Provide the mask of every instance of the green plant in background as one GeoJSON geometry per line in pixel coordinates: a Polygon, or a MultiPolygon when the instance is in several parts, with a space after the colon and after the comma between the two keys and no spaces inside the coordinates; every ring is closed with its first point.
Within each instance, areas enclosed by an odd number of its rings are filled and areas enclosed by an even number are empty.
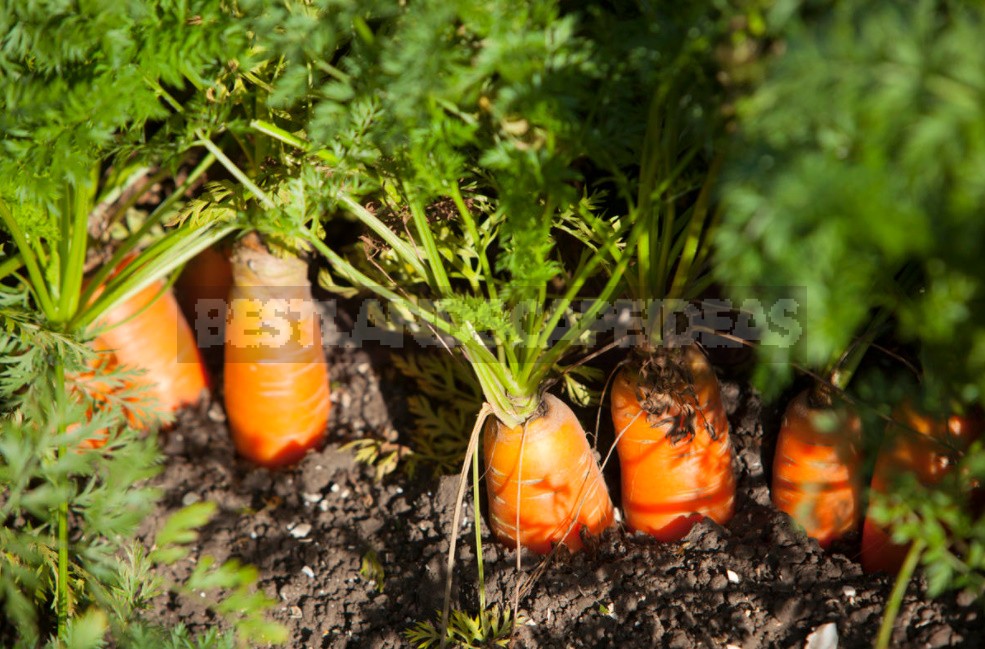
{"type": "MultiPolygon", "coordinates": [[[[792,286],[802,291],[802,338],[792,347],[762,347],[761,377],[775,387],[788,378],[791,366],[823,367],[879,308],[887,312],[891,338],[916,352],[922,385],[913,401],[929,412],[946,414],[953,402],[981,402],[985,383],[985,277],[980,260],[985,223],[980,214],[985,192],[980,171],[985,160],[985,78],[980,62],[985,53],[985,10],[972,2],[924,1],[910,4],[842,2],[813,17],[795,20],[784,30],[784,53],[768,64],[764,83],[739,104],[739,136],[727,169],[726,213],[716,238],[718,275],[723,282],[759,287],[759,297],[768,301],[786,296],[792,286]]],[[[985,543],[978,511],[968,504],[968,494],[982,462],[980,446],[975,446],[943,485],[929,490],[906,478],[892,495],[876,498],[871,514],[880,525],[894,524],[894,540],[915,542],[935,594],[946,587],[971,587],[981,595],[985,543]]],[[[886,392],[868,395],[879,404],[886,392]]]]}
{"type": "MultiPolygon", "coordinates": [[[[126,421],[122,400],[141,396],[124,390],[96,408],[89,395],[72,392],[65,377],[83,370],[92,353],[85,345],[100,316],[232,231],[231,223],[165,229],[176,203],[214,161],[214,156],[189,155],[188,147],[161,146],[152,133],[198,132],[198,124],[184,120],[158,98],[165,86],[183,92],[206,85],[246,40],[220,2],[190,0],[177,3],[89,3],[83,10],[56,2],[8,3],[0,12],[0,79],[0,134],[0,222],[4,234],[0,276],[0,360],[4,368],[0,446],[0,486],[5,494],[0,509],[0,599],[11,625],[3,639],[19,646],[104,646],[108,632],[124,645],[158,586],[147,572],[167,561],[158,550],[146,557],[133,542],[139,525],[158,498],[146,481],[158,472],[160,455],[154,435],[142,437],[126,421]],[[140,197],[142,187],[172,179],[179,163],[191,171],[135,230],[112,246],[89,237],[104,234],[140,197]],[[82,443],[107,428],[119,430],[100,451],[88,449],[82,443]],[[90,278],[83,278],[92,252],[104,263],[90,278]],[[132,252],[138,253],[122,271],[119,263],[132,252]]],[[[231,563],[195,572],[186,587],[224,589],[229,593],[216,608],[230,615],[243,641],[283,639],[283,630],[261,619],[269,601],[249,589],[256,574],[231,563]]],[[[118,371],[103,377],[110,385],[123,386],[128,374],[118,371]]],[[[189,524],[188,514],[177,514],[171,524],[189,524]]],[[[208,516],[197,515],[194,525],[204,525],[208,516]]],[[[144,636],[163,636],[146,626],[144,636]]],[[[192,638],[177,631],[173,641],[192,638]]]]}

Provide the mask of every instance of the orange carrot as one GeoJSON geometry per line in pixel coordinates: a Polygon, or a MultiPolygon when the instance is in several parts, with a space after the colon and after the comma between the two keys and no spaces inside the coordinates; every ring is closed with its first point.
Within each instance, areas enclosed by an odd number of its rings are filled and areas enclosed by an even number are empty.
{"type": "Polygon", "coordinates": [[[225,336],[225,406],[234,443],[240,454],[258,464],[271,467],[295,463],[324,437],[330,409],[328,372],[323,349],[318,318],[313,302],[306,264],[298,258],[278,258],[271,253],[254,233],[238,242],[232,256],[234,285],[231,293],[225,336]]]}
{"type": "Polygon", "coordinates": [[[811,391],[805,390],[788,405],[780,430],[773,466],[772,499],[775,506],[788,514],[825,548],[835,540],[858,528],[861,490],[859,444],[861,440],[861,421],[857,414],[846,406],[833,407],[830,403],[811,405],[811,391]]]}
{"type": "Polygon", "coordinates": [[[721,524],[730,520],[734,510],[735,485],[727,420],[715,375],[703,352],[693,344],[682,350],[660,350],[637,369],[625,368],[617,375],[612,388],[611,407],[622,474],[622,501],[626,522],[632,529],[645,532],[663,541],[680,540],[703,515],[721,524]]]}
{"type": "MultiPolygon", "coordinates": [[[[953,468],[955,454],[959,455],[982,434],[983,426],[981,418],[973,414],[968,416],[952,415],[946,421],[938,420],[917,411],[912,405],[904,403],[898,410],[893,421],[887,428],[886,437],[878,455],[871,485],[871,492],[883,494],[887,493],[896,477],[907,472],[913,473],[920,483],[927,486],[936,485],[953,468]]],[[[891,531],[876,525],[867,514],[863,527],[861,554],[862,567],[867,572],[897,573],[909,549],[909,544],[895,544],[891,539],[891,531]]]]}
{"type": "Polygon", "coordinates": [[[97,349],[112,350],[120,365],[146,371],[139,381],[148,387],[148,394],[155,399],[163,412],[173,412],[184,406],[196,404],[201,400],[208,386],[207,375],[191,329],[180,311],[171,288],[164,290],[164,282],[158,281],[150,284],[141,291],[102,316],[99,327],[108,327],[96,339],[97,349]]]}
{"type": "Polygon", "coordinates": [[[520,545],[540,554],[549,552],[553,544],[565,544],[572,552],[582,548],[581,529],[595,536],[611,524],[615,515],[602,475],[581,425],[569,406],[552,395],[546,393],[539,411],[520,426],[509,428],[496,417],[487,419],[484,441],[484,456],[490,513],[490,528],[500,541],[514,547],[520,545]]]}
{"type": "Polygon", "coordinates": [[[203,331],[202,327],[210,327],[215,324],[215,335],[221,342],[226,318],[226,304],[232,283],[232,270],[227,249],[216,247],[205,249],[188,262],[175,283],[175,292],[182,310],[195,332],[203,331]]]}

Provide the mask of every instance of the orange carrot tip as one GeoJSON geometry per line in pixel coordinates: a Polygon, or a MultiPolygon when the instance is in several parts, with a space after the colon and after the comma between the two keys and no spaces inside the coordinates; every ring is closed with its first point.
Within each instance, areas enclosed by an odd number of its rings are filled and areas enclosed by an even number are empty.
{"type": "Polygon", "coordinates": [[[487,420],[484,439],[484,456],[491,528],[495,536],[503,543],[514,547],[521,546],[541,554],[549,552],[555,544],[563,544],[572,552],[582,548],[581,533],[597,535],[610,526],[614,519],[613,506],[601,473],[583,429],[570,407],[552,395],[545,394],[540,410],[520,425],[511,429],[494,416],[487,420]]]}
{"type": "Polygon", "coordinates": [[[254,233],[239,241],[232,254],[233,283],[225,327],[224,399],[231,434],[238,453],[261,466],[275,467],[295,463],[324,439],[330,410],[329,381],[317,311],[314,307],[306,264],[296,257],[282,258],[271,253],[254,233]]]}

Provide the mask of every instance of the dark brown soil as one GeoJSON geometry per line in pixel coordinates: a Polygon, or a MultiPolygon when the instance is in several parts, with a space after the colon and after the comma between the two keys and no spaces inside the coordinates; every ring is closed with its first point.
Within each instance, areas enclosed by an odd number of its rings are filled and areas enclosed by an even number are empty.
{"type": "MultiPolygon", "coordinates": [[[[235,458],[219,404],[185,416],[180,426],[165,439],[166,469],[157,482],[166,494],[149,534],[165,515],[194,500],[214,500],[222,512],[206,529],[192,559],[176,567],[175,578],[184,576],[198,556],[237,557],[260,568],[260,586],[280,601],[273,616],[290,628],[290,647],[408,647],[402,632],[418,620],[433,620],[441,604],[457,477],[433,480],[424,474],[410,480],[399,471],[381,482],[338,443],[367,436],[390,437],[406,423],[400,381],[394,377],[385,352],[337,348],[331,351],[333,402],[330,443],[290,470],[275,472],[254,468],[235,458]],[[360,575],[361,560],[375,551],[386,575],[381,588],[360,575]]],[[[804,647],[809,634],[829,622],[836,626],[839,647],[871,647],[892,582],[888,577],[863,575],[853,556],[858,544],[846,543],[843,553],[826,553],[790,525],[788,518],[770,506],[761,453],[765,437],[775,436],[777,415],[741,382],[722,381],[734,438],[740,493],[737,515],[724,529],[706,520],[681,543],[663,544],[616,528],[592,549],[575,556],[557,555],[520,601],[514,647],[804,647]]],[[[916,579],[907,592],[893,636],[893,647],[981,647],[985,641],[985,619],[979,605],[959,593],[929,601],[922,581],[916,579]]],[[[482,525],[488,601],[511,606],[518,579],[515,553],[496,544],[482,525]]],[[[477,603],[471,503],[466,502],[455,577],[454,606],[475,614],[477,603]]],[[[154,613],[164,621],[183,622],[199,630],[218,623],[206,600],[192,603],[171,599],[154,613]]],[[[543,565],[538,557],[524,556],[519,577],[525,580],[543,565]]]]}

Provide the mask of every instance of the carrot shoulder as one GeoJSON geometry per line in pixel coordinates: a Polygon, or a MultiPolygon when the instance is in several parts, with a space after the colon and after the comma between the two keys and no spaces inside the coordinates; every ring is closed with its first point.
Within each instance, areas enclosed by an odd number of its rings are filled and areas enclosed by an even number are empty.
{"type": "Polygon", "coordinates": [[[859,444],[861,440],[861,419],[846,407],[812,407],[809,402],[810,390],[805,390],[791,401],[783,417],[774,459],[771,495],[775,506],[788,514],[825,548],[834,541],[859,528],[861,491],[859,444]]]}
{"type": "Polygon", "coordinates": [[[296,258],[281,259],[271,254],[254,234],[237,244],[232,257],[234,284],[231,294],[225,334],[224,395],[230,430],[238,452],[255,463],[272,467],[294,463],[323,439],[330,411],[329,380],[317,313],[314,307],[306,263],[296,258]]]}
{"type": "Polygon", "coordinates": [[[574,552],[582,547],[581,530],[595,536],[612,524],[614,516],[613,507],[602,475],[581,424],[568,406],[548,393],[543,399],[542,414],[537,414],[520,426],[509,428],[493,416],[487,421],[484,440],[484,456],[490,515],[490,527],[500,542],[514,546],[520,545],[540,554],[549,552],[553,544],[563,544],[574,552]]]}
{"type": "Polygon", "coordinates": [[[695,345],[684,350],[682,364],[691,380],[689,385],[672,386],[673,395],[651,385],[641,385],[640,375],[629,368],[620,371],[612,385],[611,406],[622,476],[622,503],[626,522],[632,529],[644,532],[664,541],[680,540],[703,515],[721,524],[730,520],[734,510],[735,485],[727,418],[721,400],[717,378],[703,353],[695,345]]]}

